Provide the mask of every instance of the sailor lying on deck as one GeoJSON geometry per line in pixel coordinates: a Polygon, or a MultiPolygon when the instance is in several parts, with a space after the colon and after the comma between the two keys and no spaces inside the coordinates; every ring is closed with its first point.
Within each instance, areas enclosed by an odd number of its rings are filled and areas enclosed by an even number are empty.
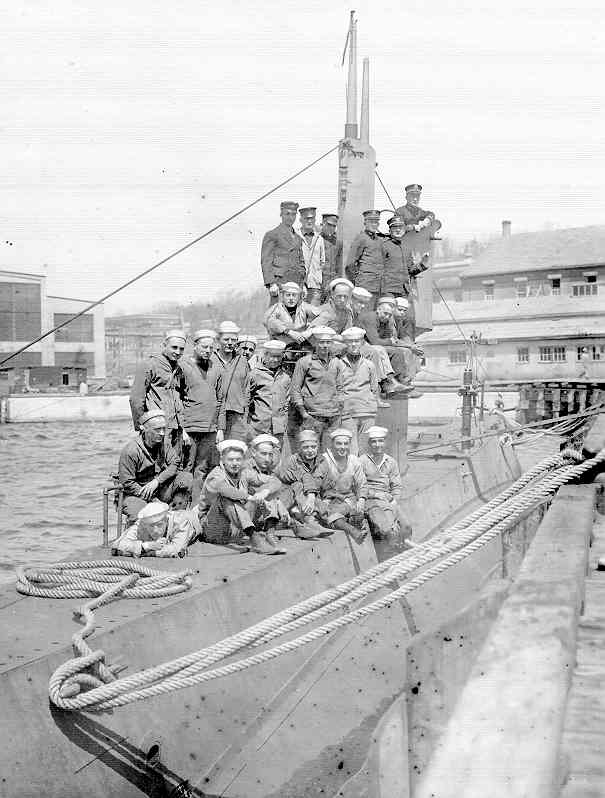
{"type": "Polygon", "coordinates": [[[199,515],[202,528],[202,539],[208,542],[223,545],[242,543],[245,536],[249,536],[251,548],[258,553],[271,555],[286,553],[283,549],[278,548],[270,543],[261,527],[267,516],[265,502],[271,492],[271,487],[265,487],[250,495],[247,477],[244,468],[244,456],[247,450],[246,444],[239,440],[231,439],[220,442],[218,447],[222,462],[210,472],[203,485],[199,506],[199,515]]]}
{"type": "Polygon", "coordinates": [[[130,525],[121,537],[113,543],[112,552],[113,556],[154,557],[184,557],[187,551],[187,546],[201,531],[196,510],[171,510],[168,504],[154,500],[141,509],[134,524],[130,525]]]}

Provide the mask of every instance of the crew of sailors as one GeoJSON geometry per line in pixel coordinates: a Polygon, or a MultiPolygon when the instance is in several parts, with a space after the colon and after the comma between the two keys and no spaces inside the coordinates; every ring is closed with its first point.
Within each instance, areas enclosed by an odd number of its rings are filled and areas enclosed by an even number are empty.
{"type": "Polygon", "coordinates": [[[268,554],[284,554],[274,530],[288,528],[300,539],[323,537],[341,529],[359,544],[370,530],[374,538],[395,538],[402,543],[411,533],[398,503],[403,485],[396,461],[384,452],[388,429],[376,425],[377,410],[390,398],[410,393],[422,350],[415,342],[411,281],[427,264],[410,262],[398,243],[407,231],[437,223],[433,214],[418,208],[420,185],[406,186],[407,204],[389,221],[390,237],[378,236],[379,211],[364,212],[364,230],[352,244],[346,266],[347,277],[340,276],[343,256],[335,237],[337,214],[323,214],[321,233],[315,229],[316,208],[301,208],[301,236],[292,230],[298,205],[289,201],[281,204],[282,223],[264,236],[261,255],[263,274],[271,299],[263,321],[269,337],[260,350],[255,336],[244,334],[233,321],[222,321],[217,330],[201,329],[192,336],[193,354],[184,358],[188,338],[180,329],[167,331],[161,353],[152,354],[137,372],[130,398],[136,436],[125,445],[119,458],[118,479],[123,489],[127,531],[114,545],[116,553],[138,556],[176,556],[196,539],[268,554]]]}

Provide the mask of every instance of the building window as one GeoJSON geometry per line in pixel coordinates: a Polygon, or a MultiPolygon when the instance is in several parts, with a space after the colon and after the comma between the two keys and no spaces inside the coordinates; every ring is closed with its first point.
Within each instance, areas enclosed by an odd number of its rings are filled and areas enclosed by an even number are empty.
{"type": "Polygon", "coordinates": [[[566,351],[565,347],[557,346],[547,346],[539,348],[539,362],[566,362],[566,351]]]}
{"type": "Polygon", "coordinates": [[[572,296],[575,297],[591,296],[598,295],[598,287],[596,275],[587,275],[585,283],[572,284],[572,296]]]}
{"type": "Polygon", "coordinates": [[[516,294],[517,298],[526,298],[528,295],[528,283],[525,281],[516,282],[516,294]]]}
{"type": "Polygon", "coordinates": [[[529,347],[521,347],[517,349],[517,362],[522,363],[529,363],[529,347]]]}
{"type": "Polygon", "coordinates": [[[551,294],[555,296],[559,296],[561,292],[561,283],[560,278],[552,278],[551,283],[551,294]]]}
{"type": "Polygon", "coordinates": [[[63,373],[62,376],[62,385],[64,386],[68,386],[69,384],[69,374],[67,373],[63,373]]]}
{"type": "Polygon", "coordinates": [[[467,361],[467,356],[465,348],[460,350],[450,350],[448,353],[449,360],[449,364],[453,365],[457,365],[461,364],[465,365],[467,361]]]}
{"type": "MultiPolygon", "coordinates": [[[[55,342],[77,343],[82,342],[93,342],[93,314],[87,313],[72,321],[64,327],[56,331],[55,336],[55,342]]],[[[56,326],[65,322],[72,318],[74,314],[70,314],[54,313],[54,325],[56,326]]]]}
{"type": "Polygon", "coordinates": [[[493,301],[494,299],[494,286],[495,285],[492,284],[488,285],[484,285],[484,299],[487,301],[493,301]]]}
{"type": "Polygon", "coordinates": [[[595,275],[587,275],[586,279],[587,281],[587,283],[596,283],[597,281],[597,276],[595,275]]]}
{"type": "Polygon", "coordinates": [[[587,350],[588,358],[594,361],[597,360],[605,360],[605,346],[599,345],[593,345],[595,346],[580,347],[582,346],[577,347],[577,360],[580,361],[584,358],[582,356],[585,348],[587,350]]]}
{"type": "Polygon", "coordinates": [[[41,297],[39,284],[0,282],[0,340],[10,342],[30,341],[41,333],[41,297]]]}

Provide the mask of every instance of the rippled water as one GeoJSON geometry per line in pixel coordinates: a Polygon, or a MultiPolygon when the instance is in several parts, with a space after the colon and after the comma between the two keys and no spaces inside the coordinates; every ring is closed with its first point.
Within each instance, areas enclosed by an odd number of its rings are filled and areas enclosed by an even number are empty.
{"type": "Polygon", "coordinates": [[[124,443],[133,433],[131,422],[126,421],[95,423],[9,424],[0,426],[0,457],[2,464],[2,480],[0,484],[0,583],[12,580],[15,566],[24,564],[41,565],[67,558],[75,550],[101,542],[102,518],[102,489],[110,473],[116,469],[119,453],[124,443]]]}

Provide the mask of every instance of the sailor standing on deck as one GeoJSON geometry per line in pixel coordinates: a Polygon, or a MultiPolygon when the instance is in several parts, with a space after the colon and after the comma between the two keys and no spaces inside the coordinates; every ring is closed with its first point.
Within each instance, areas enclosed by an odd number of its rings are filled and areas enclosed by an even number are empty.
{"type": "Polygon", "coordinates": [[[322,221],[321,234],[324,241],[324,245],[326,256],[326,262],[323,270],[322,291],[322,302],[328,301],[329,297],[329,285],[331,281],[337,277],[342,276],[342,242],[337,240],[337,234],[338,214],[326,213],[322,215],[322,221]]]}
{"type": "Polygon", "coordinates": [[[224,369],[236,356],[237,341],[240,329],[233,321],[224,321],[219,325],[217,347],[213,354],[213,359],[224,369]]]}
{"type": "Polygon", "coordinates": [[[402,240],[405,230],[405,224],[402,218],[396,215],[388,219],[389,236],[385,237],[382,242],[384,263],[384,269],[380,286],[380,295],[389,294],[395,296],[409,296],[411,289],[410,276],[406,262],[406,254],[402,247],[402,240]]]}
{"type": "Polygon", "coordinates": [[[155,499],[170,503],[174,493],[179,490],[191,491],[192,475],[180,469],[180,455],[174,447],[166,444],[166,418],[162,410],[156,409],[147,412],[139,417],[139,434],[127,442],[120,455],[118,469],[118,479],[124,490],[123,512],[131,523],[135,520],[139,511],[148,503],[155,499]]]}
{"type": "Polygon", "coordinates": [[[226,438],[236,438],[242,440],[247,438],[247,422],[249,403],[249,381],[250,369],[247,355],[233,352],[236,346],[239,329],[233,322],[225,321],[219,326],[219,348],[224,349],[228,340],[231,348],[222,355],[220,350],[214,354],[224,366],[220,382],[220,400],[216,439],[218,443],[226,438]]]}
{"type": "Polygon", "coordinates": [[[285,345],[283,341],[271,340],[264,343],[264,352],[261,363],[250,371],[250,405],[249,416],[250,432],[255,435],[263,433],[270,433],[278,440],[280,450],[287,426],[291,387],[291,377],[282,367],[285,345]]]}
{"type": "Polygon", "coordinates": [[[380,219],[380,210],[368,210],[363,213],[364,229],[360,234],[356,236],[351,244],[346,263],[345,271],[346,275],[356,286],[360,286],[368,290],[376,300],[380,293],[380,287],[382,275],[384,268],[384,254],[382,243],[384,237],[378,230],[380,219]]]}
{"type": "Polygon", "coordinates": [[[193,357],[182,359],[182,367],[185,381],[184,412],[184,424],[196,450],[193,456],[193,476],[192,503],[197,504],[202,484],[209,471],[217,464],[216,444],[217,422],[220,400],[220,389],[222,369],[217,359],[212,357],[216,335],[214,330],[197,330],[193,337],[194,348],[193,357]]]}
{"type": "Polygon", "coordinates": [[[315,229],[316,219],[316,207],[308,207],[299,209],[301,229],[302,248],[306,272],[305,284],[306,288],[306,301],[315,306],[319,306],[321,302],[323,275],[326,263],[326,257],[324,239],[315,229]]]}
{"type": "Polygon", "coordinates": [[[298,208],[298,203],[285,201],[280,204],[281,223],[275,228],[267,232],[263,238],[261,250],[261,265],[264,283],[269,292],[270,304],[277,302],[280,284],[291,281],[297,283],[301,288],[305,285],[306,271],[302,248],[302,240],[294,230],[293,226],[298,208]]]}
{"type": "Polygon", "coordinates": [[[341,334],[345,345],[345,351],[340,357],[343,367],[343,394],[344,400],[342,416],[342,427],[350,430],[352,434],[350,448],[351,454],[356,455],[361,451],[365,451],[367,444],[367,432],[375,423],[378,404],[379,386],[375,368],[371,360],[362,356],[361,349],[365,334],[364,328],[350,327],[341,334]]]}

